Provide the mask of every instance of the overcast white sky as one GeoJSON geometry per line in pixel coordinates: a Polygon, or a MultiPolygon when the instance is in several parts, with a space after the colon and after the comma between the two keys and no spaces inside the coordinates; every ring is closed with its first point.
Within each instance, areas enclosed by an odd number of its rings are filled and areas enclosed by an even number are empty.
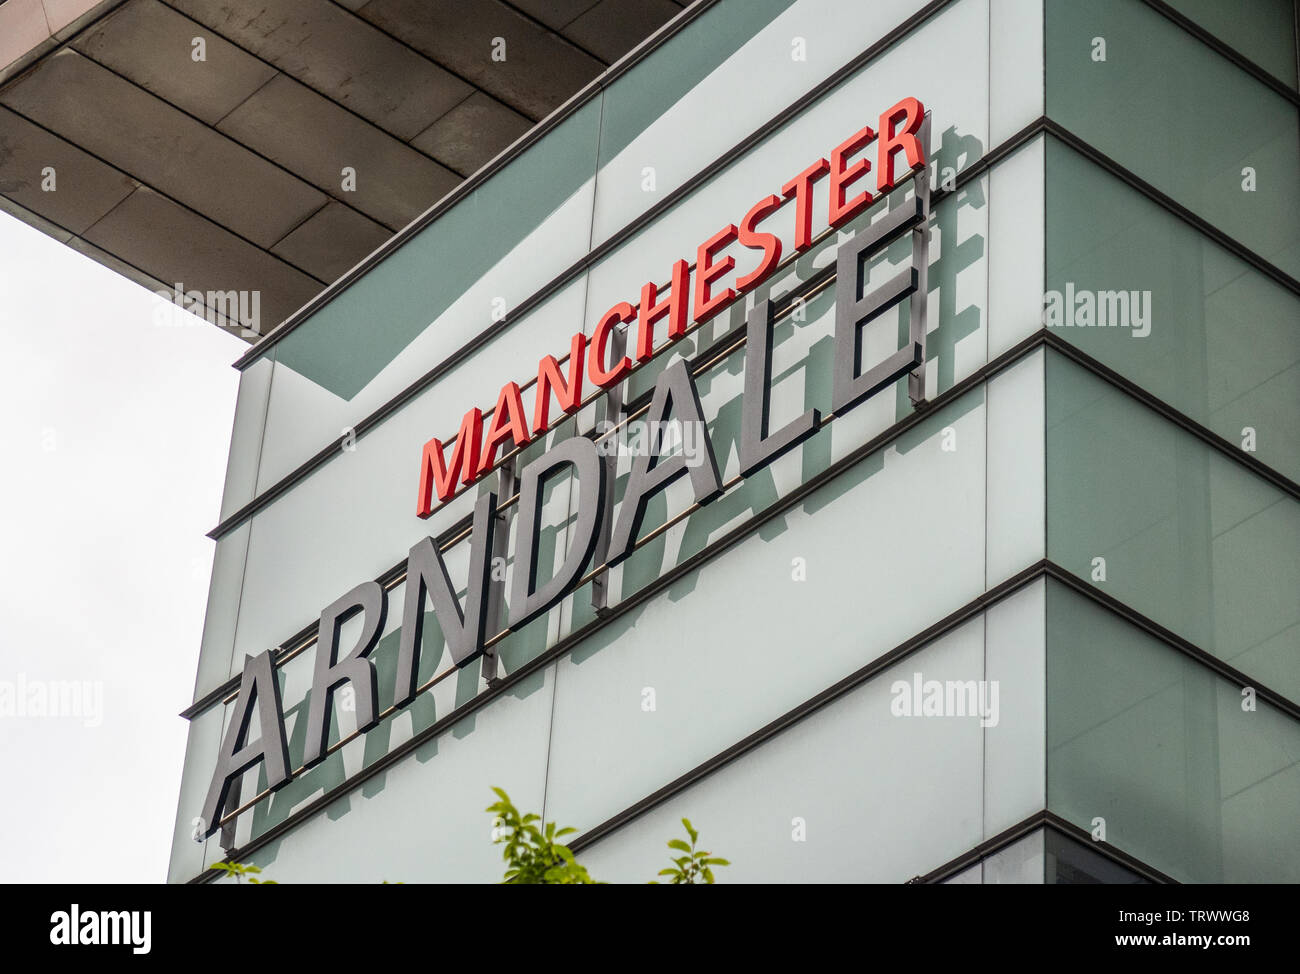
{"type": "Polygon", "coordinates": [[[6,428],[0,495],[0,773],[0,882],[164,882],[178,794],[187,723],[177,715],[191,700],[213,550],[204,533],[217,522],[238,378],[230,364],[246,345],[198,318],[171,328],[155,323],[153,294],[0,212],[0,396],[6,428]],[[102,685],[102,719],[24,715],[14,695],[26,686],[27,711],[49,681],[81,681],[102,685]]]}

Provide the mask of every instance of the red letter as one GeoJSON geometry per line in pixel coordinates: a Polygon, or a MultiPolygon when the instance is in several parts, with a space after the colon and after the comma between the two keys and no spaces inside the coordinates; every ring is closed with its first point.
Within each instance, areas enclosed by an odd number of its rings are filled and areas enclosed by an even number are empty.
{"type": "Polygon", "coordinates": [[[895,187],[893,171],[894,154],[901,148],[905,153],[910,171],[925,165],[924,152],[916,136],[923,122],[925,111],[923,106],[916,98],[907,97],[882,115],[879,122],[881,136],[878,146],[877,180],[879,192],[884,193],[895,187]],[[901,122],[905,123],[900,130],[895,127],[901,122]]]}
{"type": "Polygon", "coordinates": [[[870,169],[870,164],[865,157],[846,169],[844,165],[845,158],[859,151],[876,137],[871,127],[865,127],[832,151],[830,159],[830,193],[829,226],[836,227],[856,216],[872,203],[874,196],[865,190],[848,203],[845,199],[846,188],[870,169]]]}
{"type": "Polygon", "coordinates": [[[458,479],[468,486],[475,478],[482,432],[482,411],[476,407],[465,414],[453,448],[450,465],[445,462],[443,444],[436,437],[427,442],[423,448],[417,514],[421,518],[427,518],[432,512],[432,492],[435,487],[439,499],[445,501],[454,493],[458,479]]]}
{"type": "Polygon", "coordinates": [[[512,441],[515,447],[523,447],[531,440],[524,417],[525,415],[518,384],[512,381],[507,383],[501,390],[481,453],[477,476],[482,476],[494,464],[498,446],[508,439],[512,441]]]}
{"type": "Polygon", "coordinates": [[[822,157],[792,180],[782,187],[782,194],[787,198],[794,195],[796,199],[795,234],[794,242],[797,250],[805,250],[811,245],[812,183],[829,170],[828,162],[822,157]]]}
{"type": "Polygon", "coordinates": [[[686,330],[688,306],[687,298],[690,270],[686,261],[678,259],[673,266],[670,297],[657,304],[657,287],[652,281],[642,287],[638,320],[637,359],[643,361],[650,358],[653,353],[654,335],[654,323],[665,315],[669,316],[668,338],[670,342],[682,337],[686,330]]]}
{"type": "Polygon", "coordinates": [[[782,205],[782,199],[775,195],[770,195],[754,205],[742,220],[738,232],[738,239],[742,246],[754,249],[762,249],[764,256],[755,270],[737,280],[736,285],[737,290],[742,293],[764,280],[779,264],[782,248],[780,239],[775,233],[755,231],[756,225],[782,205]]]}
{"type": "Polygon", "coordinates": [[[627,302],[620,302],[605,313],[596,326],[589,347],[588,375],[594,384],[602,388],[617,382],[631,368],[631,361],[627,356],[623,356],[620,361],[607,370],[604,364],[609,333],[615,324],[630,322],[636,315],[636,311],[627,302]]]}
{"type": "Polygon", "coordinates": [[[718,313],[724,305],[735,297],[735,292],[730,286],[712,297],[709,292],[711,283],[734,267],[734,257],[728,256],[715,264],[710,263],[715,252],[722,249],[736,239],[738,231],[735,225],[731,224],[725,227],[698,247],[697,254],[694,299],[694,320],[701,324],[718,313]]]}
{"type": "Polygon", "coordinates": [[[533,430],[534,435],[542,433],[549,425],[550,392],[553,387],[556,391],[556,399],[566,416],[577,409],[581,402],[583,381],[583,362],[586,338],[580,331],[573,336],[569,358],[569,378],[566,384],[560,374],[556,359],[550,355],[545,356],[539,363],[537,378],[533,430]]]}

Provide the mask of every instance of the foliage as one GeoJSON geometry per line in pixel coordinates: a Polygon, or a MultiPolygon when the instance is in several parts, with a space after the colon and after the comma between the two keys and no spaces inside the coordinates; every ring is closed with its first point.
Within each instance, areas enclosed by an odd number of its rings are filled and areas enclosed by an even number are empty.
{"type": "Polygon", "coordinates": [[[696,849],[698,834],[688,819],[682,818],[682,822],[690,839],[689,846],[683,839],[670,839],[667,844],[670,849],[684,854],[674,858],[674,866],[661,870],[658,875],[671,877],[669,884],[715,884],[715,879],[711,867],[730,865],[728,860],[715,857],[709,852],[696,849]]]}
{"type": "Polygon", "coordinates": [[[260,867],[253,865],[224,861],[213,864],[210,869],[223,871],[227,877],[234,876],[237,883],[241,883],[246,875],[250,884],[271,885],[277,885],[276,881],[259,879],[256,874],[260,874],[260,867]]]}
{"type": "MultiPolygon", "coordinates": [[[[585,868],[577,862],[572,851],[558,840],[577,831],[573,828],[558,828],[555,822],[543,823],[538,815],[520,813],[503,789],[492,787],[499,800],[485,810],[495,816],[492,837],[495,844],[504,845],[502,857],[507,866],[503,884],[596,884],[585,868]]],[[[715,884],[713,867],[728,866],[729,862],[697,848],[698,834],[688,819],[682,818],[690,843],[678,838],[667,841],[668,848],[679,855],[672,857],[673,866],[660,871],[670,884],[715,884]]],[[[213,864],[210,869],[222,871],[241,883],[246,876],[250,884],[277,884],[272,880],[256,878],[261,871],[257,866],[224,861],[213,864]]]]}
{"type": "Polygon", "coordinates": [[[540,817],[534,814],[520,814],[503,789],[492,787],[499,800],[485,810],[496,816],[492,835],[494,843],[504,845],[502,857],[507,866],[503,882],[507,884],[591,884],[595,882],[576,860],[572,852],[557,839],[577,831],[572,828],[557,829],[556,822],[546,823],[539,828],[540,817]]]}

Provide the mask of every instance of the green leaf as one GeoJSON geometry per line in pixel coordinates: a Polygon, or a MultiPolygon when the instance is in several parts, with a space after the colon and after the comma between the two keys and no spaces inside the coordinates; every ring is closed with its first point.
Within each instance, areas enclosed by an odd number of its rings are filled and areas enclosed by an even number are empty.
{"type": "Polygon", "coordinates": [[[670,839],[667,844],[669,848],[688,853],[692,852],[691,847],[681,839],[670,839]]]}
{"type": "Polygon", "coordinates": [[[689,820],[683,817],[682,822],[693,843],[698,839],[698,832],[693,827],[689,820]]]}

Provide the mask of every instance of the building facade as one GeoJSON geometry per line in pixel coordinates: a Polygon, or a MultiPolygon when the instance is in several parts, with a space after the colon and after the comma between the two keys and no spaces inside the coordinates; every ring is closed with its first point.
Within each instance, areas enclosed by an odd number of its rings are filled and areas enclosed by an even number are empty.
{"type": "Polygon", "coordinates": [[[248,352],[242,375],[168,879],[205,882],[210,864],[233,856],[279,881],[495,881],[503,870],[486,807],[501,786],[520,807],[579,830],[571,847],[599,880],[648,881],[688,816],[737,882],[1233,882],[1300,881],[1300,486],[1300,133],[1295,4],[1140,0],[722,0],[694,5],[248,352]]]}

